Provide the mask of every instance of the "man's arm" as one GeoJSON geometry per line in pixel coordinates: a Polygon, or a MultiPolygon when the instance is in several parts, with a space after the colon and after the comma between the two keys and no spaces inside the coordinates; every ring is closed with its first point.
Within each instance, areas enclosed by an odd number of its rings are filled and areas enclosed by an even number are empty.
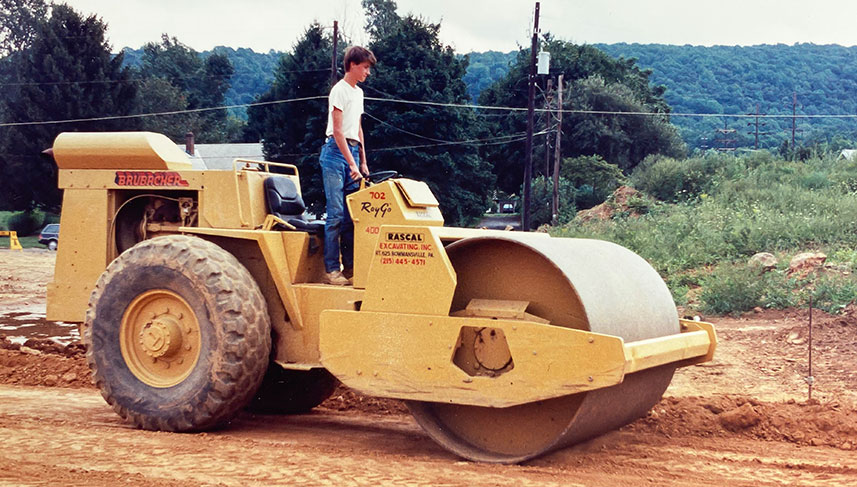
{"type": "Polygon", "coordinates": [[[333,136],[338,148],[345,158],[350,170],[350,175],[352,180],[356,180],[361,177],[356,163],[353,158],[347,141],[342,131],[343,119],[343,111],[334,107],[332,112],[333,128],[333,136]]]}
{"type": "Polygon", "coordinates": [[[370,173],[368,167],[365,148],[364,138],[364,134],[362,126],[362,114],[359,123],[359,152],[361,164],[360,165],[360,170],[364,176],[368,176],[370,173]]]}

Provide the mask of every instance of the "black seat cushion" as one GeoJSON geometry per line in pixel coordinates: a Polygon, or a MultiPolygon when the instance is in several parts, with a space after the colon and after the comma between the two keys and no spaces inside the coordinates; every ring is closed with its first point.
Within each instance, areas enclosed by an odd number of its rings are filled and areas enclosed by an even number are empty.
{"type": "Polygon", "coordinates": [[[269,213],[279,217],[285,220],[289,217],[301,216],[305,210],[305,206],[294,182],[289,178],[282,176],[271,176],[264,180],[264,186],[269,213]]]}
{"type": "Polygon", "coordinates": [[[302,219],[293,218],[286,221],[293,226],[298,230],[303,231],[310,233],[314,235],[323,235],[324,231],[325,223],[324,221],[315,221],[309,222],[302,219]]]}
{"type": "Polygon", "coordinates": [[[294,182],[290,178],[283,176],[272,176],[265,179],[264,186],[269,213],[285,221],[300,231],[304,231],[314,235],[323,235],[324,229],[324,222],[307,222],[303,216],[306,208],[294,182]]]}

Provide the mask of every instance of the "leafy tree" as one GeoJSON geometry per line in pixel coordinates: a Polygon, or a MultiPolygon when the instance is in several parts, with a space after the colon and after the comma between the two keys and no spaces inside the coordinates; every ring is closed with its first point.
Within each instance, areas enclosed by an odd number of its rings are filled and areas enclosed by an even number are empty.
{"type": "MultiPolygon", "coordinates": [[[[106,25],[95,16],[83,17],[65,4],[51,6],[49,17],[41,17],[43,10],[39,7],[31,11],[34,21],[32,37],[23,48],[0,60],[7,80],[14,83],[4,95],[5,107],[1,112],[8,122],[41,122],[59,120],[84,119],[132,113],[136,90],[134,84],[130,82],[128,69],[122,67],[122,55],[113,56],[105,37],[106,25]]],[[[119,119],[69,123],[53,123],[0,127],[0,153],[3,158],[1,184],[9,206],[17,209],[41,206],[51,209],[59,208],[61,194],[57,187],[56,167],[53,161],[40,155],[41,151],[51,146],[56,135],[64,131],[95,131],[118,130],[135,126],[135,121],[119,119]]]]}
{"type": "Polygon", "coordinates": [[[397,3],[393,0],[362,0],[362,5],[367,14],[366,29],[372,38],[377,40],[392,34],[397,27],[401,19],[397,13],[397,3]]]}
{"type": "Polygon", "coordinates": [[[559,173],[561,178],[565,179],[575,188],[574,203],[578,209],[588,209],[606,200],[609,195],[627,179],[617,166],[606,161],[598,155],[592,156],[580,156],[572,158],[566,158],[562,160],[559,173]]]}
{"type": "Polygon", "coordinates": [[[479,94],[486,88],[503,77],[508,72],[510,63],[516,58],[515,52],[505,53],[494,51],[489,51],[484,53],[472,52],[467,55],[469,62],[465,75],[463,79],[467,86],[471,101],[475,103],[478,101],[479,94]]]}
{"type": "MultiPolygon", "coordinates": [[[[573,115],[571,122],[570,140],[572,151],[581,154],[597,154],[626,171],[630,170],[650,154],[682,155],[682,144],[674,127],[669,122],[667,116],[617,116],[582,113],[573,115]]],[[[653,106],[641,100],[629,86],[618,82],[608,83],[599,76],[592,76],[572,83],[568,99],[570,107],[578,110],[608,112],[649,112],[653,106]]]]}
{"type": "MultiPolygon", "coordinates": [[[[367,101],[363,124],[367,139],[368,163],[373,170],[396,170],[408,177],[426,182],[437,196],[447,222],[468,223],[481,216],[488,204],[488,194],[494,183],[488,164],[481,158],[473,145],[444,143],[478,139],[482,134],[480,121],[473,110],[469,109],[367,101]]],[[[412,16],[391,18],[389,10],[376,10],[382,14],[382,19],[373,18],[373,9],[368,7],[370,27],[382,21],[384,28],[376,30],[370,48],[379,60],[372,75],[365,84],[365,90],[371,95],[412,101],[459,104],[469,103],[467,88],[462,79],[467,69],[467,58],[458,58],[450,47],[442,45],[438,38],[439,24],[431,24],[412,16]]],[[[382,3],[388,8],[395,7],[395,2],[367,2],[363,6],[382,3]]]]}
{"type": "Polygon", "coordinates": [[[39,22],[47,16],[48,4],[43,0],[0,0],[0,57],[6,56],[29,45],[35,37],[39,22]]]}
{"type": "MultiPolygon", "coordinates": [[[[664,87],[649,85],[650,72],[639,69],[632,60],[614,59],[592,46],[581,46],[553,38],[549,33],[543,37],[541,48],[551,53],[552,74],[563,73],[569,91],[564,100],[564,109],[635,111],[663,112],[663,117],[641,117],[628,121],[602,115],[564,114],[562,132],[563,157],[597,154],[626,170],[632,168],[649,153],[660,152],[679,154],[682,149],[677,135],[668,125],[669,107],[663,98],[664,87]]],[[[482,92],[479,103],[486,105],[526,107],[530,54],[530,49],[520,49],[506,76],[482,92]]],[[[523,180],[524,143],[520,142],[501,147],[485,149],[484,156],[493,161],[500,188],[509,191],[517,190],[523,180]]],[[[492,132],[511,134],[524,132],[526,128],[526,112],[513,112],[501,117],[492,117],[492,132]]],[[[543,159],[541,144],[535,143],[534,160],[543,159]]]]}
{"type": "MultiPolygon", "coordinates": [[[[142,80],[138,85],[138,97],[136,108],[138,113],[143,114],[164,112],[185,111],[188,107],[188,102],[186,94],[181,88],[172,84],[169,80],[158,77],[150,77],[142,80]]],[[[198,113],[182,113],[177,115],[145,117],[140,119],[140,129],[163,134],[177,141],[182,140],[188,129],[201,126],[198,113]]]]}
{"type": "MultiPolygon", "coordinates": [[[[532,199],[530,209],[530,219],[534,228],[547,224],[551,224],[552,216],[553,182],[548,178],[540,174],[532,181],[532,199]]],[[[558,194],[559,205],[557,217],[557,224],[562,225],[572,220],[576,215],[577,207],[575,203],[576,195],[576,189],[567,179],[559,177],[558,194]]]]}
{"type": "MultiPolygon", "coordinates": [[[[159,78],[165,80],[178,89],[187,102],[186,108],[190,110],[223,106],[229,85],[229,81],[235,70],[225,54],[215,53],[204,59],[194,50],[165,34],[159,43],[148,43],[143,49],[140,72],[144,78],[159,78]]],[[[177,127],[170,132],[183,132],[191,129],[199,142],[225,142],[227,137],[227,113],[225,109],[201,112],[195,117],[185,117],[177,120],[195,124],[185,127],[177,127]]],[[[174,99],[169,105],[180,105],[182,100],[174,99]]],[[[167,92],[160,90],[161,96],[167,92]]]]}
{"type": "MultiPolygon", "coordinates": [[[[318,157],[324,138],[327,121],[327,100],[323,98],[301,102],[272,104],[251,107],[248,111],[249,118],[246,139],[263,141],[264,152],[268,160],[296,164],[301,172],[303,198],[311,212],[321,215],[324,211],[324,194],[318,157]]],[[[257,102],[269,102],[311,97],[326,97],[330,87],[330,55],[332,48],[332,39],[318,22],[310,25],[290,53],[283,55],[275,72],[273,83],[268,91],[258,98],[257,102]]],[[[342,50],[337,57],[342,60],[342,50]]]]}
{"type": "MultiPolygon", "coordinates": [[[[225,94],[224,105],[230,105],[249,104],[269,89],[273,81],[274,73],[282,53],[271,50],[266,53],[258,53],[250,49],[244,48],[234,49],[229,47],[217,46],[213,50],[200,52],[200,56],[205,59],[214,54],[222,55],[228,58],[234,69],[233,75],[229,79],[229,86],[225,94]]],[[[142,68],[143,48],[135,49],[123,48],[125,65],[138,69],[142,68]]],[[[243,121],[247,121],[247,112],[246,108],[239,107],[228,110],[230,114],[243,121]]],[[[229,136],[228,140],[232,141],[241,139],[241,134],[229,136]]]]}

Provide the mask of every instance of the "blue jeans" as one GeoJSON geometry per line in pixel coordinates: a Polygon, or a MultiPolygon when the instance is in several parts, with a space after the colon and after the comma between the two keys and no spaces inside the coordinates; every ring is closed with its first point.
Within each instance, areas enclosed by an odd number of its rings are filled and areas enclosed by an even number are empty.
{"type": "MultiPolygon", "coordinates": [[[[326,272],[340,271],[340,251],[342,267],[346,269],[353,269],[353,251],[354,229],[351,217],[347,209],[345,197],[356,190],[359,186],[359,181],[351,179],[348,163],[336,143],[333,137],[329,137],[322,148],[320,158],[326,202],[326,214],[324,248],[324,263],[326,272]]],[[[359,165],[359,146],[349,146],[354,160],[359,165]]]]}

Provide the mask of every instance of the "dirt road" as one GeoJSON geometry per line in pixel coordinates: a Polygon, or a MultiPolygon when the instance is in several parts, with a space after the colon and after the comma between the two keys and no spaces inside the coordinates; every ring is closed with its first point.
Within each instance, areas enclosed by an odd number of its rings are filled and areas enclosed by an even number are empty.
{"type": "MultiPolygon", "coordinates": [[[[815,315],[815,401],[806,402],[806,319],[803,311],[761,313],[738,319],[705,317],[717,323],[721,343],[715,362],[679,371],[665,397],[646,417],[610,435],[515,466],[486,465],[462,461],[433,443],[395,401],[372,401],[342,389],[311,414],[285,417],[242,414],[227,429],[201,434],[177,434],[140,431],[127,427],[88,383],[88,374],[79,345],[59,346],[41,340],[0,341],[0,486],[59,485],[101,486],[276,485],[677,485],[857,485],[857,375],[857,316],[850,312],[842,316],[815,315]]],[[[15,315],[24,305],[29,316],[44,310],[44,283],[50,278],[53,253],[0,253],[0,321],[7,324],[2,333],[14,336],[15,315]]]]}
{"type": "Polygon", "coordinates": [[[0,386],[0,485],[172,486],[203,485],[462,485],[683,485],[857,485],[857,472],[853,452],[829,447],[809,447],[787,442],[718,435],[700,436],[698,431],[672,435],[660,431],[656,425],[639,424],[588,443],[543,457],[522,466],[485,465],[462,461],[436,446],[407,416],[376,416],[323,409],[312,414],[282,418],[243,415],[226,430],[202,434],[176,434],[139,431],[125,426],[94,390],[0,386]]]}

